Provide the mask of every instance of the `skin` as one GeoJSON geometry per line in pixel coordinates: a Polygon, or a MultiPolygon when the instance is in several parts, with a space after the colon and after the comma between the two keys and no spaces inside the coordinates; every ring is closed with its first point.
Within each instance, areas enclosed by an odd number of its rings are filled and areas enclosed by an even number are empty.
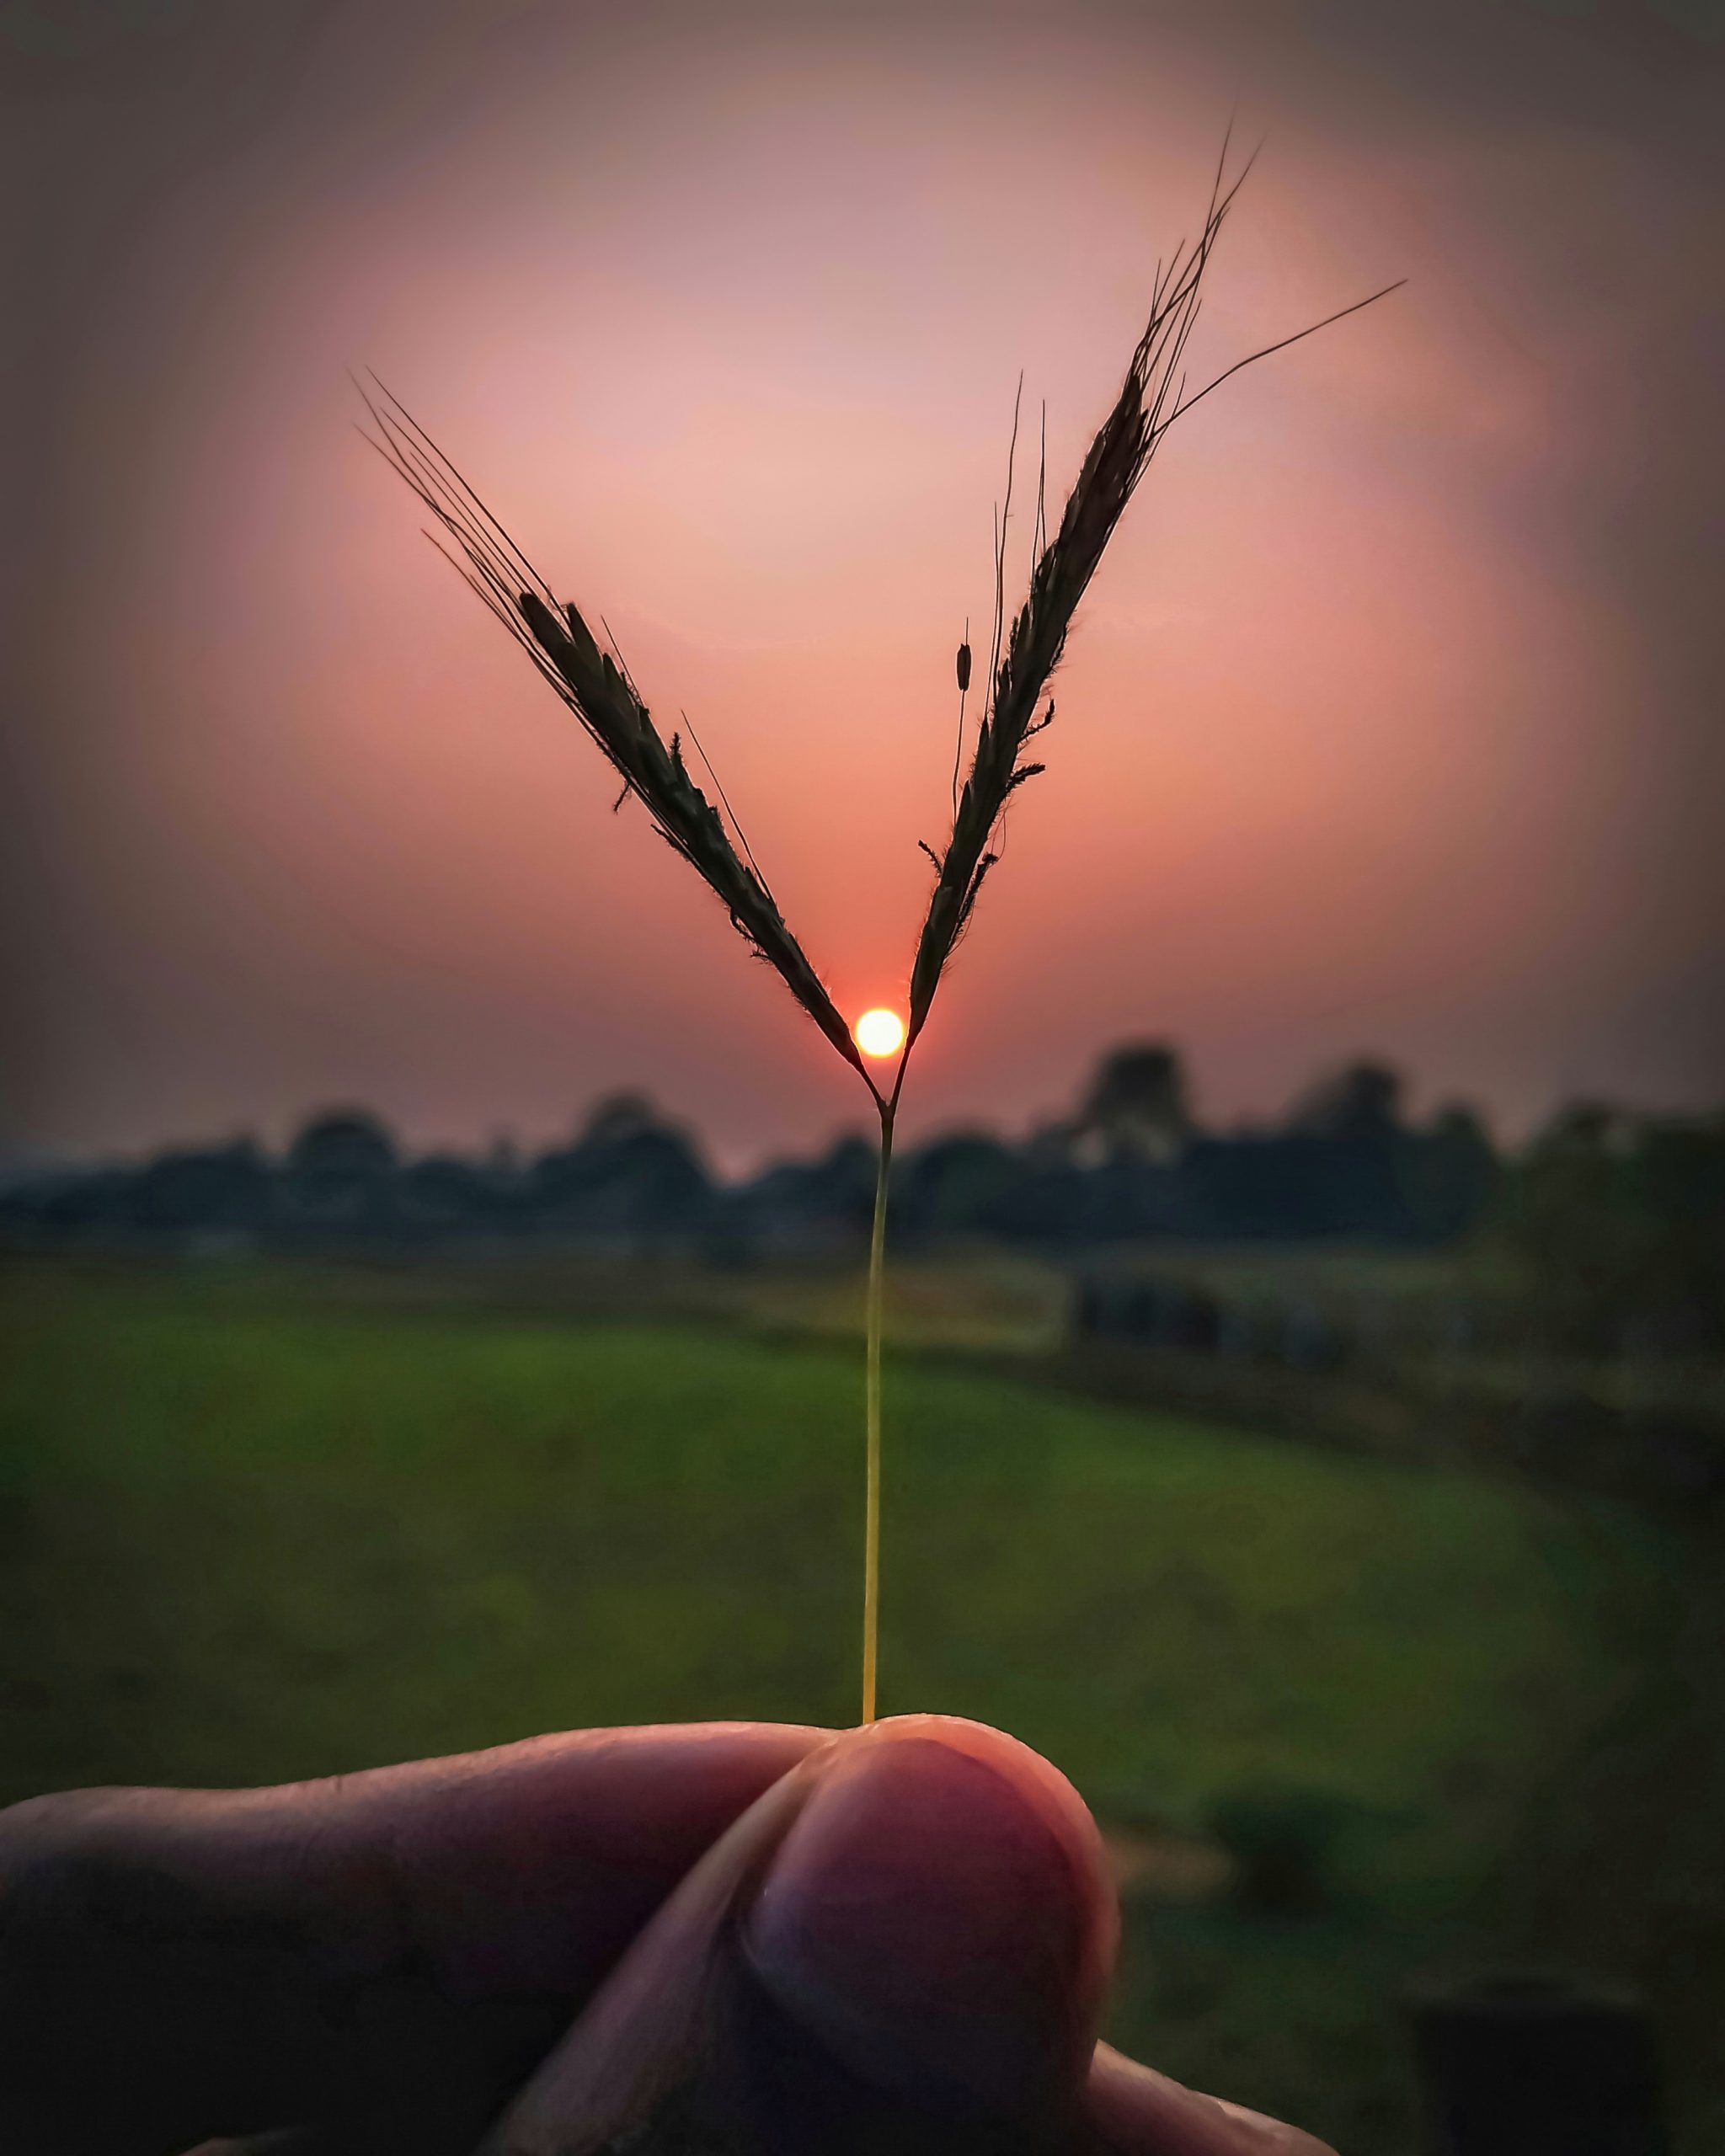
{"type": "Polygon", "coordinates": [[[542,2156],[573,2146],[623,2088],[676,2080],[684,2023],[706,2014],[709,2079],[741,2089],[772,2059],[770,2111],[809,2103],[822,2117],[819,2146],[996,2150],[1056,2147],[1119,2156],[1328,2156],[1306,2135],[1182,2088],[1093,2041],[1116,1940],[1116,1911],[1093,1822],[1070,1784],[1026,1747],[979,1724],[919,1716],[843,1733],[780,1725],[719,1724],[567,1733],[462,1757],[255,1791],[98,1790],[35,1799],[0,1813],[0,2147],[22,2156],[174,2156],[222,2141],[281,2156],[542,2156]]]}

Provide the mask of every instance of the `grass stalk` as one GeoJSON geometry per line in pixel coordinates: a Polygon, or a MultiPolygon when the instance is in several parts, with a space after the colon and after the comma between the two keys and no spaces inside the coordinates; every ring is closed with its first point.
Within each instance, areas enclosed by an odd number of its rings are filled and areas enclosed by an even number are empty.
{"type": "Polygon", "coordinates": [[[879,1581],[882,1364],[885,1230],[895,1117],[894,1102],[884,1100],[879,1102],[880,1139],[872,1225],[866,1306],[865,1422],[866,1475],[861,1721],[865,1726],[876,1720],[879,1581]]]}
{"type": "Polygon", "coordinates": [[[987,684],[966,776],[964,698],[971,680],[969,623],[956,659],[960,709],[950,835],[942,849],[921,842],[936,876],[911,971],[903,1049],[889,1095],[871,1076],[846,1022],[788,923],[692,728],[689,737],[718,799],[710,802],[684,762],[681,732],[661,734],[616,647],[604,650],[576,606],[559,599],[443,451],[381,384],[362,392],[376,430],[371,440],[433,518],[431,536],[579,721],[622,784],[617,806],[632,798],[644,807],[659,836],[704,880],[745,942],[778,972],[794,999],[867,1086],[879,1113],[881,1134],[867,1289],[865,1401],[866,1477],[862,1721],[875,1719],[880,1543],[881,1371],[885,1230],[895,1117],[910,1056],[998,854],[1009,801],[1044,767],[1023,753],[1054,721],[1052,697],[1038,714],[1077,609],[1121,516],[1161,442],[1178,419],[1244,367],[1371,303],[1365,299],[1240,360],[1188,395],[1183,360],[1215,246],[1249,163],[1230,182],[1225,141],[1199,237],[1157,268],[1148,318],[1114,403],[1092,444],[1051,539],[1045,515],[1045,419],[1028,595],[1009,621],[1005,606],[1005,563],[1023,382],[1015,402],[1006,494],[996,521],[994,611],[987,684]]]}

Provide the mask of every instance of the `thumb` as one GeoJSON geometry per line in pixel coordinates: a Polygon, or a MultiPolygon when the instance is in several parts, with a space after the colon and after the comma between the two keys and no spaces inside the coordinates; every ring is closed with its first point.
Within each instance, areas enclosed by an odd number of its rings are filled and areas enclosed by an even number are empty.
{"type": "Polygon", "coordinates": [[[743,1925],[743,1950],[764,1989],[788,2015],[860,2079],[950,2116],[1027,2117],[1061,2104],[1082,2081],[1117,1942],[1116,1908],[1097,1833],[1075,1790],[1047,1762],[1016,1741],[976,1724],[932,1716],[886,1721],[841,1742],[766,1876],[743,1925]]]}
{"type": "Polygon", "coordinates": [[[1075,1792],[1048,1763],[999,1732],[943,1717],[911,1717],[847,1733],[812,1754],[761,1798],[687,1877],[495,2131],[490,2156],[582,2156],[674,2121],[700,2145],[858,2150],[1041,2145],[1075,2118],[1115,1940],[1115,1913],[1094,1828],[1075,1792]]]}

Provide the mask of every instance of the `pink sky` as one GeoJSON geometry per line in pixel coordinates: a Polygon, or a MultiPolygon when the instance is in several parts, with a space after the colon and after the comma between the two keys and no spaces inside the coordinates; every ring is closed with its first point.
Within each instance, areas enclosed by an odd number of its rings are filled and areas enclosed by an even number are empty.
{"type": "Polygon", "coordinates": [[[1060,717],[911,1080],[911,1124],[1023,1123],[1066,1101],[1098,1049],[1128,1036],[1178,1038],[1215,1118],[1271,1111],[1322,1065],[1367,1049],[1403,1062],[1423,1102],[1467,1094],[1513,1129],[1578,1089],[1675,1107],[1720,1097],[1717,644],[1705,538],[1718,432],[1701,386],[1712,194],[1701,123],[1721,54],[1675,18],[1619,49],[1606,23],[1500,8],[1476,80],[1424,64],[1419,36],[1294,40],[1274,11],[1028,13],[819,8],[641,13],[360,3],[261,8],[249,33],[195,5],[156,31],[13,55],[7,90],[40,184],[15,245],[37,301],[13,402],[31,536],[13,577],[8,1140],[79,1151],[291,1125],[319,1103],[365,1099],[424,1141],[560,1134],[599,1091],[645,1086],[735,1163],[861,1122],[861,1090],[632,808],[613,817],[606,771],[572,720],[418,536],[416,507],[358,439],[347,366],[373,366],[470,473],[554,585],[611,623],[657,716],[692,715],[793,924],[845,1010],[900,1000],[948,801],[959,632],[986,647],[991,531],[1019,371],[1031,423],[1046,399],[1050,494],[1062,496],[1139,328],[1156,257],[1194,225],[1222,126],[1268,138],[1217,268],[1200,359],[1216,366],[1402,275],[1406,291],[1229,385],[1170,437],[1101,570],[1056,688],[1060,717]]]}

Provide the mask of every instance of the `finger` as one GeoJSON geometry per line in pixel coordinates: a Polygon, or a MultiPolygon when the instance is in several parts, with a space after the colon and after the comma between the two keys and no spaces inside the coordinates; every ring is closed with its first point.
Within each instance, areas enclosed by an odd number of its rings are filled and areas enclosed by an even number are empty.
{"type": "Polygon", "coordinates": [[[647,1924],[598,1994],[487,2136],[481,2156],[566,2156],[569,2151],[654,2145],[644,2139],[693,2083],[724,2040],[713,2021],[735,1911],[746,1889],[756,1880],[811,1793],[833,1747],[814,1751],[756,1801],[692,1868],[647,1924]]]}
{"type": "Polygon", "coordinates": [[[670,2115],[691,2129],[750,2149],[968,2148],[1010,2128],[1045,2134],[1075,2113],[1114,1945],[1114,1908],[1094,1827],[1072,1789],[1047,1764],[1000,1733],[939,1717],[913,1717],[840,1736],[757,1802],[681,1886],[485,2145],[491,2156],[566,2156],[649,2133],[670,2115]]]}
{"type": "Polygon", "coordinates": [[[1094,1822],[1071,1785],[1039,1756],[994,1729],[940,1716],[903,1717],[841,1741],[816,1791],[791,1829],[745,1920],[743,1940],[750,1967],[772,1999],[860,2079],[943,2111],[1023,2118],[1065,2100],[1082,2080],[1117,1944],[1117,1907],[1094,1822]]]}
{"type": "Polygon", "coordinates": [[[1300,2130],[1184,2087],[1125,2057],[1106,2045],[1097,2046],[1082,2104],[1082,2113],[1099,2148],[1112,2156],[1334,2156],[1333,2150],[1300,2130]]]}
{"type": "Polygon", "coordinates": [[[55,2156],[171,2156],[205,2138],[253,2134],[364,2109],[379,2087],[449,2091],[448,2114],[491,2108],[552,2040],[702,1849],[825,1733],[793,1726],[724,1724],[552,1737],[487,1753],[256,1792],[99,1790],[34,1801],[0,1814],[0,2144],[55,2156]]]}

